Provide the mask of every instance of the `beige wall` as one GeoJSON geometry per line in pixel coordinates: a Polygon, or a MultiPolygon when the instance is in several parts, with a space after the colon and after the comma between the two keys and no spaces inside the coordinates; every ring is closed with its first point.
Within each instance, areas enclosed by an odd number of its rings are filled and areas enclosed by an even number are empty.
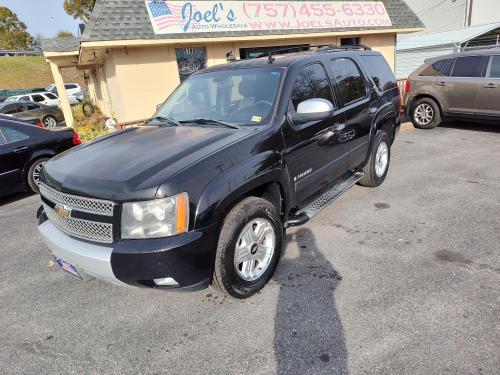
{"type": "MultiPolygon", "coordinates": [[[[160,46],[143,47],[122,47],[107,50],[104,56],[104,63],[102,68],[95,69],[95,82],[89,84],[89,91],[95,91],[98,105],[107,116],[114,117],[120,122],[131,121],[150,117],[154,112],[157,104],[164,101],[180,82],[175,55],[175,46],[160,46]]],[[[329,44],[340,44],[340,36],[330,36],[328,37],[265,40],[267,41],[241,41],[200,45],[206,48],[207,65],[211,66],[226,63],[226,53],[231,52],[239,59],[239,48],[304,44],[318,45],[329,44]]],[[[361,43],[365,44],[382,53],[394,70],[394,63],[395,33],[385,34],[367,35],[361,36],[361,43]]],[[[349,37],[347,34],[341,37],[349,37]]]]}

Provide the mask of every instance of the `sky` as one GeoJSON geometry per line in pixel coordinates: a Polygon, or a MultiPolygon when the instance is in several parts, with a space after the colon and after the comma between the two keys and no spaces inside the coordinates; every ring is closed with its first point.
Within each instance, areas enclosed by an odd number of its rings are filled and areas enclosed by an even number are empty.
{"type": "Polygon", "coordinates": [[[12,11],[17,14],[18,18],[26,24],[29,32],[33,36],[39,33],[48,38],[53,37],[60,30],[69,31],[77,35],[79,21],[66,14],[63,8],[63,0],[0,0],[0,6],[8,7],[12,11]]]}

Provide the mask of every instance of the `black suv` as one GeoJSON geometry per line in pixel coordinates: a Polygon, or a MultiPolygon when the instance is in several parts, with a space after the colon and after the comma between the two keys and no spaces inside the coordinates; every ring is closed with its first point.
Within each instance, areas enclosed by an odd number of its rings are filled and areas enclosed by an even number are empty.
{"type": "Polygon", "coordinates": [[[212,284],[235,298],[249,297],[266,284],[276,268],[284,241],[284,230],[288,227],[304,224],[341,194],[356,183],[366,186],[379,186],[388,172],[391,146],[399,128],[400,98],[395,79],[387,63],[380,54],[362,46],[343,47],[327,46],[296,53],[277,53],[205,69],[193,75],[178,87],[147,123],[115,133],[52,159],[43,169],[40,186],[42,205],[38,213],[39,231],[61,268],[85,280],[97,278],[123,285],[154,287],[166,289],[180,288],[197,289],[212,284]]]}

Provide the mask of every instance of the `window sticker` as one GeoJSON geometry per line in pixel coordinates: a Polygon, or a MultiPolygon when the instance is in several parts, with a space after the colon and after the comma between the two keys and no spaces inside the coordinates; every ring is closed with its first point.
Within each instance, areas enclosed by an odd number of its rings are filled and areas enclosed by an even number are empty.
{"type": "Polygon", "coordinates": [[[261,116],[253,116],[251,119],[252,122],[261,122],[262,118],[261,116]]]}

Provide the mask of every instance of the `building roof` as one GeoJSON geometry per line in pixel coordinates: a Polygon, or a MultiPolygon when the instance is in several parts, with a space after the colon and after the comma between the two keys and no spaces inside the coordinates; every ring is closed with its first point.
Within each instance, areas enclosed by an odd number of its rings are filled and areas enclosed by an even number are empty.
{"type": "Polygon", "coordinates": [[[495,29],[500,28],[500,22],[486,24],[458,29],[448,31],[425,34],[417,34],[398,42],[397,47],[397,51],[423,48],[435,47],[449,45],[461,44],[478,37],[495,29]]]}
{"type": "MultiPolygon", "coordinates": [[[[170,34],[155,34],[147,11],[145,1],[141,0],[96,0],[90,19],[82,36],[82,41],[100,41],[146,39],[180,39],[200,37],[205,38],[210,37],[284,34],[283,30],[245,31],[226,31],[209,33],[170,34]]],[[[377,29],[401,29],[424,28],[423,24],[403,0],[382,0],[391,19],[393,26],[383,27],[377,27],[377,29]]],[[[363,28],[307,29],[287,30],[286,33],[311,33],[370,30],[370,27],[363,28]]]]}
{"type": "Polygon", "coordinates": [[[53,39],[42,39],[41,42],[42,50],[45,52],[68,52],[79,51],[80,42],[80,38],[55,38],[53,39]]]}

